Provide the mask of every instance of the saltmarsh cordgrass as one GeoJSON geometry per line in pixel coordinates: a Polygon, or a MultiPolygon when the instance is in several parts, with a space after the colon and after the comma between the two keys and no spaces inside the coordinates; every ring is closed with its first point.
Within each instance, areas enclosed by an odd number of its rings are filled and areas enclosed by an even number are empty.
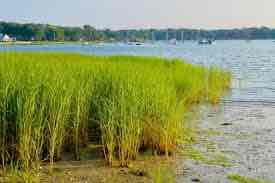
{"type": "Polygon", "coordinates": [[[74,154],[77,160],[81,159],[80,152],[90,141],[96,141],[102,145],[105,157],[110,165],[117,159],[121,166],[127,166],[130,160],[135,159],[140,151],[151,148],[156,153],[169,155],[173,152],[184,135],[184,112],[190,105],[204,101],[213,103],[217,103],[226,89],[230,86],[230,73],[216,68],[207,69],[201,66],[195,66],[178,59],[164,59],[152,57],[115,56],[109,57],[86,56],[75,54],[47,53],[20,53],[10,52],[0,54],[0,142],[1,164],[3,168],[11,162],[16,161],[20,163],[21,168],[30,169],[40,160],[48,160],[52,163],[61,158],[64,151],[68,151],[74,154]]]}

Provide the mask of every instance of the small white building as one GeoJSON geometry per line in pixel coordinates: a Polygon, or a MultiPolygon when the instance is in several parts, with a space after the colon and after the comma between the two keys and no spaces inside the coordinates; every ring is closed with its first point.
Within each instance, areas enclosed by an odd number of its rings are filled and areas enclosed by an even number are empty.
{"type": "Polygon", "coordinates": [[[12,38],[6,34],[2,36],[1,39],[2,42],[9,42],[13,41],[13,38],[12,38]]]}

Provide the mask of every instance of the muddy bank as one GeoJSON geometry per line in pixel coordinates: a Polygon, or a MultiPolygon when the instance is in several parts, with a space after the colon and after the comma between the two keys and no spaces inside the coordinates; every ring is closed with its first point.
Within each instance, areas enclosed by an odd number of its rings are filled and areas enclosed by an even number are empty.
{"type": "Polygon", "coordinates": [[[19,175],[23,176],[31,176],[24,182],[59,183],[65,182],[68,183],[152,183],[160,181],[165,182],[175,182],[174,167],[176,159],[172,158],[166,159],[168,158],[157,156],[149,156],[145,155],[142,157],[140,156],[137,160],[132,162],[127,168],[120,167],[118,162],[111,167],[107,165],[105,160],[101,158],[90,160],[77,161],[67,160],[63,160],[55,163],[52,170],[49,163],[42,163],[39,169],[39,171],[34,173],[36,175],[23,174],[19,174],[20,172],[16,172],[9,174],[4,174],[0,170],[0,183],[19,182],[23,182],[22,177],[18,177],[19,175]]]}
{"type": "Polygon", "coordinates": [[[199,157],[185,156],[187,159],[179,161],[177,165],[177,182],[187,182],[222,183],[232,182],[228,178],[228,174],[236,174],[261,180],[275,180],[275,104],[270,103],[236,102],[223,102],[220,106],[212,107],[203,106],[199,112],[202,114],[200,118],[196,120],[200,130],[197,143],[192,147],[192,151],[199,153],[199,157]],[[205,161],[212,158],[217,160],[212,164],[211,161],[205,161]],[[224,158],[217,158],[217,155],[224,158]]]}

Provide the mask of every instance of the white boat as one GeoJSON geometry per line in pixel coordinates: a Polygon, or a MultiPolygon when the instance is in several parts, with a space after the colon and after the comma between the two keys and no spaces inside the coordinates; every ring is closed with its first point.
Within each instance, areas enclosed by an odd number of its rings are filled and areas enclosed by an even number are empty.
{"type": "Polygon", "coordinates": [[[214,42],[212,40],[208,39],[201,39],[203,40],[199,40],[198,44],[203,45],[210,45],[214,42]]]}
{"type": "Polygon", "coordinates": [[[171,39],[170,41],[169,39],[169,44],[176,45],[177,44],[177,40],[175,39],[171,39]]]}
{"type": "Polygon", "coordinates": [[[129,45],[139,46],[143,45],[143,42],[133,41],[125,43],[129,45]]]}

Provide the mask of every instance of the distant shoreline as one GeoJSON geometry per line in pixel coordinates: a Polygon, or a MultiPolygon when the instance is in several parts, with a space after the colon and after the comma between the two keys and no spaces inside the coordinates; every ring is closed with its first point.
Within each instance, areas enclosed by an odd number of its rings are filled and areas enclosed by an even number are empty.
{"type": "Polygon", "coordinates": [[[58,44],[82,44],[86,43],[91,44],[100,43],[98,42],[88,42],[72,41],[13,41],[9,42],[0,42],[0,45],[41,45],[58,44]]]}
{"type": "Polygon", "coordinates": [[[242,40],[275,39],[275,28],[263,27],[257,27],[233,29],[219,29],[213,30],[201,29],[179,28],[161,28],[135,29],[113,30],[107,28],[105,29],[98,29],[90,25],[87,25],[75,27],[63,26],[44,24],[24,24],[9,22],[0,22],[0,35],[6,35],[17,40],[57,41],[130,41],[144,41],[149,40],[153,41],[158,40],[169,40],[173,39],[180,40],[197,40],[201,39],[224,40],[242,40]]]}

